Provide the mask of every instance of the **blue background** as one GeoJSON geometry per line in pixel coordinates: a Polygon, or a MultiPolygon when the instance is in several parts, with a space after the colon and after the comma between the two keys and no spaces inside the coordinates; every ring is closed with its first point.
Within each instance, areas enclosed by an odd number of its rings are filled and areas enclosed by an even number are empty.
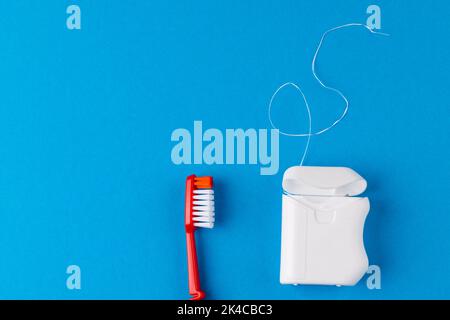
{"type": "MultiPolygon", "coordinates": [[[[450,70],[448,36],[450,3],[446,1],[194,1],[32,1],[14,0],[0,3],[0,256],[0,298],[123,299],[188,298],[184,226],[184,181],[187,174],[213,175],[216,181],[217,223],[213,230],[199,230],[198,239],[203,286],[209,298],[313,299],[450,298],[449,255],[449,122],[448,87],[450,70]],[[318,62],[318,72],[326,82],[343,90],[351,102],[349,116],[333,130],[312,140],[306,165],[349,166],[366,178],[372,207],[366,223],[365,240],[370,262],[382,268],[382,290],[367,290],[365,277],[357,286],[348,288],[280,286],[279,279],[281,216],[281,180],[284,169],[299,163],[305,139],[280,137],[280,170],[276,176],[259,176],[259,166],[175,166],[170,159],[172,131],[177,128],[193,129],[193,120],[202,120],[204,128],[268,128],[267,105],[273,90],[286,81],[300,82],[312,106],[314,128],[324,127],[342,111],[342,100],[320,88],[311,76],[310,62],[319,38],[326,29],[350,22],[366,23],[366,6],[375,3],[382,7],[382,31],[392,34],[389,38],[371,35],[361,28],[343,30],[328,38],[318,62]],[[71,31],[66,28],[66,7],[71,4],[81,5],[83,30],[71,31]],[[65,269],[72,263],[82,268],[82,290],[67,291],[65,269]]],[[[306,131],[305,112],[295,93],[288,90],[278,99],[273,118],[287,130],[306,131]]]]}

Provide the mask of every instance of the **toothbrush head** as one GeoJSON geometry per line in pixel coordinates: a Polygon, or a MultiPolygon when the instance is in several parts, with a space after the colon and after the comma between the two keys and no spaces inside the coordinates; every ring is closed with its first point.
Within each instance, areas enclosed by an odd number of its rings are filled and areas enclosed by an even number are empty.
{"type": "Polygon", "coordinates": [[[213,178],[209,176],[197,177],[194,175],[190,175],[186,181],[186,193],[185,200],[186,200],[185,221],[186,231],[194,231],[196,227],[213,228],[215,220],[214,196],[213,185],[213,178]]]}

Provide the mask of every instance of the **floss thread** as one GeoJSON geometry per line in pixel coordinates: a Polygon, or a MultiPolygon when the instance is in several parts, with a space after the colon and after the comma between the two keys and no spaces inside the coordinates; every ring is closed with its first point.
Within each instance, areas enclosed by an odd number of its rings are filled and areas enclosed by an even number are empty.
{"type": "Polygon", "coordinates": [[[310,107],[306,96],[299,85],[293,82],[287,82],[279,86],[275,91],[271,97],[268,108],[268,117],[272,128],[278,130],[281,135],[293,137],[307,137],[307,142],[301,159],[300,166],[303,166],[303,164],[307,155],[310,143],[311,137],[320,135],[328,131],[333,128],[345,118],[348,112],[349,106],[349,102],[345,95],[338,89],[330,86],[324,83],[317,74],[316,69],[316,61],[325,39],[329,34],[341,29],[352,27],[362,27],[366,29],[371,33],[385,36],[389,36],[389,34],[381,32],[375,31],[365,24],[357,23],[349,23],[329,29],[323,33],[318,45],[317,46],[311,64],[311,70],[314,77],[321,87],[335,93],[341,97],[345,104],[343,111],[339,117],[329,126],[312,133],[312,119],[310,107]],[[279,93],[285,88],[290,86],[300,93],[305,104],[308,116],[308,133],[289,133],[281,131],[278,127],[276,127],[272,119],[271,112],[273,103],[279,93]]]}

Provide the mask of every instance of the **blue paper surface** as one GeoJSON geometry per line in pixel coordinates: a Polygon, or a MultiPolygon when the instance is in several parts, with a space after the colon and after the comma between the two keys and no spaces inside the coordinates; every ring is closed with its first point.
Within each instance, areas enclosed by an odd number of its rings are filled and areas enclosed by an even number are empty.
{"type": "MultiPolygon", "coordinates": [[[[184,226],[184,180],[190,173],[215,176],[217,222],[214,230],[199,230],[197,239],[203,286],[210,299],[367,299],[450,298],[449,179],[449,122],[448,87],[450,70],[448,36],[450,3],[446,1],[376,1],[382,11],[382,30],[391,37],[374,36],[362,29],[344,30],[329,36],[318,59],[318,72],[324,81],[342,90],[351,102],[348,116],[334,130],[313,139],[305,165],[349,166],[366,178],[372,207],[365,225],[365,242],[370,264],[381,266],[382,290],[368,290],[365,277],[355,288],[281,286],[279,280],[281,221],[281,178],[285,169],[299,163],[306,139],[280,137],[280,167],[277,175],[261,176],[259,165],[173,165],[171,133],[179,127],[192,131],[195,120],[202,121],[204,129],[268,129],[267,108],[271,94],[286,80],[301,84],[312,108],[314,129],[325,127],[343,111],[340,98],[322,89],[312,77],[310,66],[315,47],[325,29],[351,22],[366,23],[369,1],[105,1],[18,1],[0,2],[0,299],[183,299],[188,297],[184,226]],[[82,290],[66,289],[66,267],[73,264],[81,267],[82,290]],[[80,6],[82,13],[82,30],[68,30],[66,8],[73,3],[80,6]]],[[[304,106],[296,93],[287,91],[278,101],[273,115],[278,124],[291,131],[308,131],[304,106]]]]}

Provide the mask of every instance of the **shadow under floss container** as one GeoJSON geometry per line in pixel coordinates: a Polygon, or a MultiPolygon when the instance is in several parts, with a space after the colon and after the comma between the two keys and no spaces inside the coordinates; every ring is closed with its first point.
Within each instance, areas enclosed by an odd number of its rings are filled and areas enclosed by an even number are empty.
{"type": "Polygon", "coordinates": [[[364,192],[368,183],[358,174],[350,168],[336,167],[308,167],[298,166],[287,169],[283,178],[282,215],[282,237],[280,283],[285,284],[304,284],[350,286],[354,285],[361,279],[368,269],[368,258],[364,247],[363,234],[365,220],[370,208],[368,197],[356,197],[364,192]]]}

